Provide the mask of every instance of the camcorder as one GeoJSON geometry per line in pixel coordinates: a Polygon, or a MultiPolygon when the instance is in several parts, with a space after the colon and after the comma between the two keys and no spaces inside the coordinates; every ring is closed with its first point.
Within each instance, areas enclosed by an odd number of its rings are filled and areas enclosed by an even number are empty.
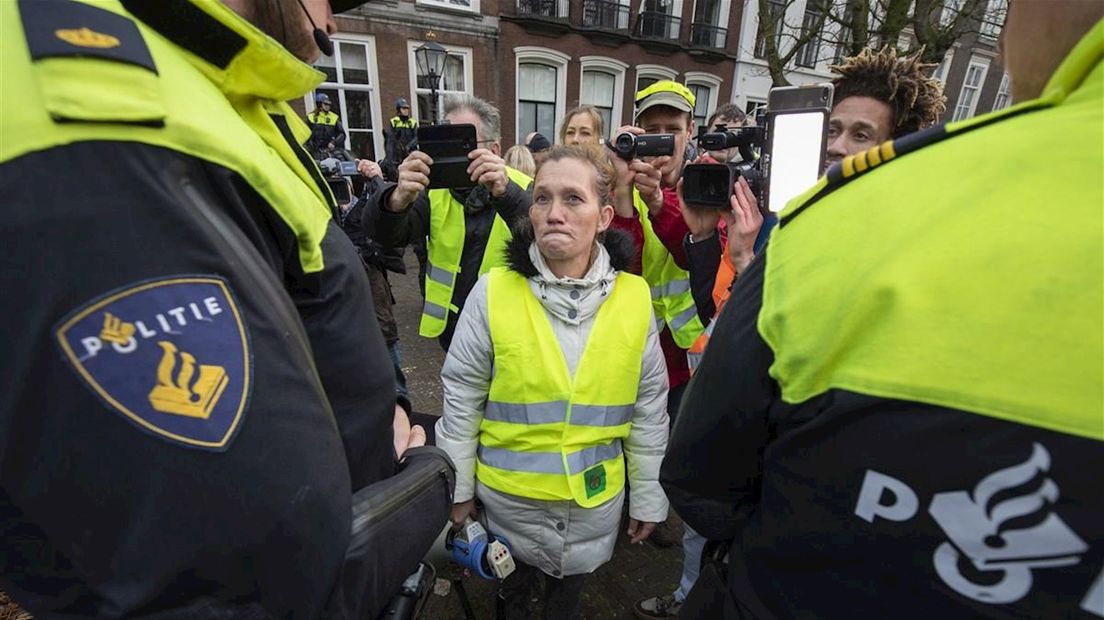
{"type": "Polygon", "coordinates": [[[471,124],[441,124],[439,125],[419,126],[417,130],[417,143],[412,147],[429,155],[433,161],[430,172],[428,188],[464,189],[474,187],[475,183],[471,179],[467,169],[471,162],[468,158],[469,153],[477,148],[478,144],[475,125],[471,124]]]}
{"type": "Polygon", "coordinates": [[[630,132],[623,132],[618,135],[607,146],[620,158],[627,161],[641,157],[673,155],[675,145],[674,134],[649,134],[637,135],[630,132]]]}
{"type": "Polygon", "coordinates": [[[759,202],[771,211],[780,211],[787,202],[815,183],[822,170],[826,155],[828,119],[832,104],[834,88],[830,83],[818,85],[774,88],[770,92],[766,108],[760,108],[756,114],[756,126],[726,129],[720,124],[711,131],[706,128],[697,136],[700,149],[714,152],[736,147],[743,161],[723,164],[698,163],[685,166],[683,176],[683,200],[688,206],[710,209],[729,209],[735,181],[741,177],[745,178],[759,202]]]}

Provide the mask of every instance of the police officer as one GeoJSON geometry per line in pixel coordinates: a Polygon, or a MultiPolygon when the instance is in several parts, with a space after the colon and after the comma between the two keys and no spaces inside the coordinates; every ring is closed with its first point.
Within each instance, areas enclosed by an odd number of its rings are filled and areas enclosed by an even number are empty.
{"type": "Polygon", "coordinates": [[[987,115],[925,130],[843,159],[814,188],[785,207],[770,244],[740,277],[687,393],[660,476],[679,515],[710,540],[732,539],[727,564],[711,563],[679,613],[681,617],[955,618],[1104,616],[1104,506],[1096,473],[1104,469],[1101,223],[1104,115],[1104,6],[1097,2],[1044,1],[1011,3],[1002,44],[1017,106],[987,115]]]}
{"type": "Polygon", "coordinates": [[[346,134],[337,114],[332,111],[332,103],[328,95],[324,93],[317,93],[316,98],[316,108],[306,116],[312,133],[307,143],[308,150],[317,157],[322,153],[332,151],[336,148],[343,147],[345,142],[346,134]]]}
{"type": "Polygon", "coordinates": [[[392,366],[372,312],[370,290],[356,251],[331,218],[334,197],[301,147],[310,130],[284,102],[310,92],[324,77],[309,66],[335,25],[328,3],[226,1],[205,0],[85,2],[0,2],[4,78],[28,87],[1,92],[0,189],[5,197],[0,317],[6,333],[0,366],[0,590],[35,616],[282,617],[374,617],[415,566],[446,520],[450,504],[447,460],[427,447],[396,402],[392,366]],[[405,506],[398,514],[372,508],[382,505],[405,506]]]}
{"type": "MultiPolygon", "coordinates": [[[[411,117],[411,110],[408,101],[403,97],[398,97],[395,102],[396,115],[390,119],[390,128],[386,136],[385,150],[387,155],[386,162],[392,167],[397,168],[411,151],[412,147],[416,142],[417,120],[411,117]]],[[[397,179],[397,173],[389,180],[397,179]]]]}

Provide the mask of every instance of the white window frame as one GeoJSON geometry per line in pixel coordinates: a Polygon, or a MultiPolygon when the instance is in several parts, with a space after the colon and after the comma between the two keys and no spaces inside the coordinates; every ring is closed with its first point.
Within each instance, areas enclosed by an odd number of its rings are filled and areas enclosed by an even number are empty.
{"type": "MultiPolygon", "coordinates": [[[[679,19],[681,25],[683,2],[683,0],[668,0],[672,7],[672,11],[665,13],[672,17],[679,19]]],[[[645,1],[641,0],[639,9],[638,10],[638,14],[645,12],[645,1]]]]}
{"type": "Polygon", "coordinates": [[[1003,24],[997,24],[987,19],[1002,10],[1007,20],[1008,0],[988,0],[979,26],[979,36],[983,41],[994,43],[998,40],[1001,32],[1003,28],[1003,24]]]}
{"type": "Polygon", "coordinates": [[[365,92],[369,92],[369,99],[372,109],[372,127],[371,131],[373,148],[376,159],[382,159],[384,155],[384,120],[380,103],[379,92],[378,59],[374,36],[351,33],[337,33],[330,37],[334,45],[334,62],[338,70],[338,82],[324,81],[304,97],[304,106],[308,113],[313,112],[315,108],[314,94],[318,89],[337,90],[339,98],[337,112],[346,134],[344,148],[351,150],[351,134],[346,113],[345,91],[349,90],[365,92]],[[341,42],[364,44],[368,52],[367,64],[370,84],[344,84],[341,68],[341,42]]]}
{"type": "Polygon", "coordinates": [[[521,116],[517,111],[517,104],[521,94],[518,90],[520,82],[520,65],[524,63],[535,63],[548,65],[557,68],[554,135],[545,137],[553,142],[558,135],[566,109],[566,98],[567,68],[572,56],[552,49],[536,46],[520,46],[513,49],[515,57],[515,92],[514,96],[515,110],[515,139],[519,142],[525,138],[521,133],[520,124],[521,116]]]}
{"type": "Polygon", "coordinates": [[[1001,110],[1008,107],[1012,103],[1010,89],[1011,85],[1010,80],[1010,76],[1006,70],[1004,71],[998,91],[994,99],[993,111],[1001,110]]]}
{"type": "Polygon", "coordinates": [[[974,116],[981,93],[984,86],[990,64],[988,59],[977,56],[972,56],[966,72],[963,77],[963,82],[955,105],[955,109],[952,117],[952,121],[956,121],[970,118],[974,116]],[[976,87],[968,85],[968,80],[970,69],[976,67],[981,67],[980,76],[976,87]],[[974,95],[968,105],[963,106],[963,96],[968,88],[976,88],[974,95]]]}
{"type": "Polygon", "coordinates": [[[954,59],[955,52],[955,48],[953,47],[946,51],[943,59],[934,71],[932,77],[945,85],[954,59]]]}
{"type": "MultiPolygon", "coordinates": [[[[407,44],[408,50],[408,63],[409,93],[408,100],[411,105],[411,116],[415,119],[420,118],[418,94],[422,93],[429,94],[430,88],[417,88],[417,63],[415,53],[417,49],[426,43],[426,41],[408,40],[407,44]]],[[[465,90],[459,91],[438,89],[437,93],[440,99],[438,103],[438,112],[443,117],[444,96],[449,93],[460,93],[473,94],[473,48],[448,45],[442,45],[450,55],[456,55],[464,58],[464,82],[465,90]]]]}
{"type": "Polygon", "coordinates": [[[723,82],[722,78],[709,73],[692,71],[684,73],[684,84],[687,86],[703,86],[707,88],[709,93],[709,105],[706,110],[705,119],[707,120],[715,111],[719,104],[719,95],[721,86],[723,82]]]}
{"type": "Polygon", "coordinates": [[[600,137],[607,140],[614,130],[623,124],[623,109],[625,78],[629,64],[612,58],[599,56],[584,56],[580,59],[580,105],[587,105],[581,99],[583,75],[588,71],[600,71],[614,75],[614,99],[611,114],[611,127],[606,128],[607,135],[600,137]]]}
{"type": "Polygon", "coordinates": [[[940,26],[944,28],[949,27],[961,12],[965,4],[965,0],[943,0],[944,3],[940,13],[939,22],[940,26]]]}
{"type": "Polygon", "coordinates": [[[470,14],[480,14],[481,10],[480,5],[481,0],[469,0],[471,4],[467,7],[460,5],[452,4],[447,0],[415,0],[415,5],[419,7],[424,7],[470,14]]]}

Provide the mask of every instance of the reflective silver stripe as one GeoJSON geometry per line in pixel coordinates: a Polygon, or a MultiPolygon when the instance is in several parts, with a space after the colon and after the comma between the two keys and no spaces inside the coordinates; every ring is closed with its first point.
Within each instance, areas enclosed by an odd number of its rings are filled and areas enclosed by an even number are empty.
{"type": "Polygon", "coordinates": [[[674,317],[669,321],[672,332],[676,332],[691,321],[695,317],[697,312],[695,307],[692,306],[674,317]]]}
{"type": "Polygon", "coordinates": [[[621,425],[630,422],[634,409],[634,405],[576,405],[572,407],[570,422],[573,425],[606,427],[621,425]]]}
{"type": "Polygon", "coordinates": [[[604,445],[593,446],[567,455],[568,471],[570,475],[578,474],[603,461],[618,457],[622,452],[621,439],[615,439],[612,443],[604,445]]]}
{"type": "Polygon", "coordinates": [[[703,354],[701,353],[688,352],[687,355],[688,365],[691,370],[695,370],[700,363],[703,356],[703,354]]]}
{"type": "Polygon", "coordinates": [[[486,420],[519,424],[540,424],[564,422],[566,417],[567,401],[555,401],[539,403],[507,403],[495,401],[488,401],[484,415],[486,420]]]}
{"type": "Polygon", "coordinates": [[[448,309],[427,300],[424,302],[423,313],[439,320],[447,320],[448,309]]]}
{"type": "Polygon", "coordinates": [[[436,266],[431,263],[427,263],[427,277],[434,281],[449,287],[453,286],[454,274],[449,271],[436,266]]]}
{"type": "Polygon", "coordinates": [[[501,448],[497,448],[480,445],[479,450],[479,456],[481,463],[504,470],[550,474],[564,474],[564,469],[561,454],[557,452],[519,452],[501,448]]]}
{"type": "Polygon", "coordinates": [[[682,280],[676,280],[663,284],[657,286],[651,287],[651,294],[653,299],[664,297],[669,297],[689,292],[691,288],[690,282],[687,278],[682,280]]]}

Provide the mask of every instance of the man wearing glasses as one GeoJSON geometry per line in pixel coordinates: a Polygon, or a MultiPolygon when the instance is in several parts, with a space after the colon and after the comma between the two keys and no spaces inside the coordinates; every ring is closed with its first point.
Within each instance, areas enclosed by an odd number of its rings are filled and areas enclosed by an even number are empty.
{"type": "Polygon", "coordinates": [[[399,167],[398,183],[389,185],[375,195],[376,204],[375,233],[379,243],[389,247],[401,247],[421,239],[426,239],[428,259],[425,277],[425,302],[419,333],[425,337],[436,337],[444,350],[448,349],[456,322],[468,294],[479,276],[504,262],[503,249],[511,237],[510,230],[517,220],[526,218],[531,201],[529,193],[530,177],[507,166],[501,156],[499,110],[471,94],[446,98],[444,109],[445,122],[452,124],[472,124],[476,127],[477,148],[467,155],[471,162],[467,170],[476,186],[462,189],[428,189],[432,159],[420,150],[410,153],[399,167]]]}

